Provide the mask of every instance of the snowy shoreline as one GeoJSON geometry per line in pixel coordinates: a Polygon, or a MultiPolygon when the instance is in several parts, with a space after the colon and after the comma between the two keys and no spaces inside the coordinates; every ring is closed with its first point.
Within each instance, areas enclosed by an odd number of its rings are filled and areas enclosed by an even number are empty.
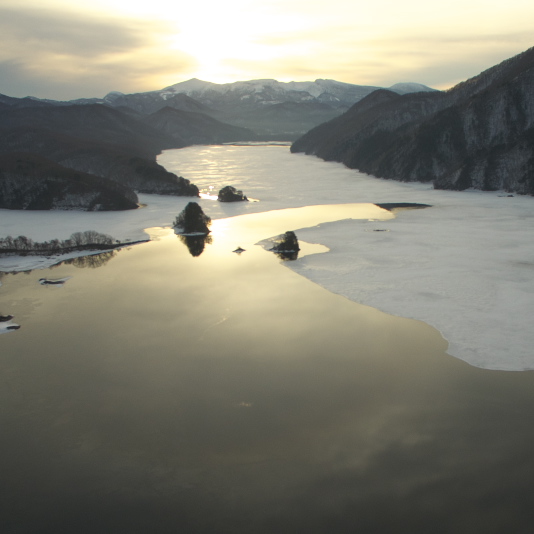
{"type": "MultiPolygon", "coordinates": [[[[284,265],[333,292],[391,314],[423,321],[439,330],[449,343],[448,353],[480,368],[516,371],[534,369],[534,331],[529,323],[534,307],[534,248],[530,245],[534,221],[534,201],[532,197],[510,196],[503,192],[464,191],[458,192],[434,190],[429,184],[409,184],[379,179],[307,156],[284,154],[288,147],[276,147],[280,165],[304,165],[289,181],[283,173],[277,174],[268,169],[269,181],[244,173],[238,176],[234,167],[231,182],[209,176],[185,176],[202,188],[232,184],[261,202],[224,204],[208,199],[197,199],[207,215],[214,219],[317,204],[372,203],[408,203],[430,204],[430,208],[398,211],[394,219],[386,221],[343,220],[303,229],[293,228],[300,240],[325,245],[330,249],[329,253],[309,255],[284,265]]],[[[0,209],[1,235],[25,235],[37,240],[68,237],[73,231],[96,230],[122,240],[146,239],[147,233],[157,239],[158,227],[168,227],[191,198],[139,195],[148,207],[128,212],[84,213],[62,212],[12,212],[0,209]]],[[[219,158],[223,147],[193,147],[162,154],[158,162],[174,172],[177,158],[196,158],[199,150],[219,158]]],[[[0,257],[0,271],[13,270],[0,257]]],[[[249,152],[246,157],[265,157],[264,153],[249,152]]],[[[44,262],[25,269],[47,267],[44,262]]],[[[261,147],[248,147],[243,150],[261,151],[261,147]]]]}
{"type": "Polygon", "coordinates": [[[59,251],[52,253],[36,253],[30,252],[26,254],[22,255],[14,253],[6,253],[0,252],[0,272],[14,273],[48,268],[70,259],[101,254],[112,251],[116,251],[121,249],[139,244],[148,242],[149,238],[130,242],[122,242],[116,245],[98,249],[97,248],[91,249],[86,248],[64,252],[59,251]]]}

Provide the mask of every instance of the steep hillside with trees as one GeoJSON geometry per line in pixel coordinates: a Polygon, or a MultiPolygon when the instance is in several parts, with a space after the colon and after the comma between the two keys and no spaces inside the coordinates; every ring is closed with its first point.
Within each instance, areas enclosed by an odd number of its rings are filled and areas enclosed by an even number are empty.
{"type": "Polygon", "coordinates": [[[156,163],[156,156],[162,149],[185,146],[176,142],[173,138],[120,111],[97,104],[82,106],[43,106],[18,108],[6,107],[0,109],[0,156],[5,156],[8,163],[15,157],[18,162],[16,168],[9,167],[9,172],[3,176],[0,204],[5,207],[22,206],[18,209],[73,209],[65,199],[69,198],[73,202],[72,191],[76,190],[79,202],[78,209],[123,209],[136,208],[137,204],[135,191],[139,192],[186,196],[198,196],[198,188],[185,179],[167,171],[156,163]],[[100,186],[105,202],[81,200],[87,193],[90,182],[90,190],[97,191],[100,186]],[[116,196],[119,192],[125,197],[122,203],[107,197],[111,189],[116,196]],[[46,177],[47,193],[40,193],[46,177]],[[77,187],[72,180],[80,180],[77,187]],[[65,169],[78,172],[65,173],[65,169]]]}
{"type": "Polygon", "coordinates": [[[177,145],[184,146],[198,144],[218,144],[235,141],[254,141],[257,137],[250,129],[229,125],[202,113],[180,110],[169,107],[165,107],[142,119],[143,123],[154,129],[171,137],[177,145]]]}
{"type": "Polygon", "coordinates": [[[39,210],[62,209],[75,209],[93,211],[136,209],[137,205],[137,195],[130,189],[116,182],[67,168],[38,155],[24,153],[0,156],[0,208],[39,210]]]}
{"type": "Polygon", "coordinates": [[[502,190],[534,195],[534,47],[492,68],[444,93],[418,93],[399,96],[389,92],[377,91],[353,106],[347,113],[310,131],[293,144],[292,151],[316,155],[326,160],[341,161],[349,167],[380,177],[408,181],[433,182],[436,188],[455,189],[476,188],[486,190],[502,190]]]}

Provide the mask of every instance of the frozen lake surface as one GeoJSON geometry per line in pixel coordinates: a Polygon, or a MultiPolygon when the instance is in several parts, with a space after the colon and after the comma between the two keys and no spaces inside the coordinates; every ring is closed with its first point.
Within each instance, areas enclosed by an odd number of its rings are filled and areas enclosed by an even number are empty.
{"type": "MultiPolygon", "coordinates": [[[[454,192],[436,191],[426,184],[405,184],[375,178],[301,154],[291,155],[287,146],[205,146],[165,152],[159,159],[161,164],[197,184],[206,193],[216,193],[223,185],[233,185],[258,202],[223,204],[207,199],[198,200],[205,211],[214,219],[319,204],[412,202],[430,204],[433,208],[400,212],[386,223],[347,220],[296,230],[300,239],[328,246],[330,252],[288,265],[298,273],[334,292],[353,300],[399,316],[422,320],[438,329],[449,343],[449,353],[478,367],[506,370],[534,370],[534,330],[530,326],[530,318],[534,310],[534,249],[530,243],[534,222],[534,198],[508,195],[498,192],[454,192]]],[[[145,228],[169,226],[190,199],[140,195],[146,206],[140,210],[118,213],[12,212],[1,210],[3,235],[26,235],[36,240],[68,237],[72,232],[92,229],[111,234],[114,238],[135,240],[146,238],[145,228]]],[[[4,270],[27,269],[29,259],[3,258],[0,263],[4,270]]],[[[333,208],[329,220],[346,217],[333,208]]],[[[33,258],[33,266],[46,265],[46,260],[33,258]]]]}

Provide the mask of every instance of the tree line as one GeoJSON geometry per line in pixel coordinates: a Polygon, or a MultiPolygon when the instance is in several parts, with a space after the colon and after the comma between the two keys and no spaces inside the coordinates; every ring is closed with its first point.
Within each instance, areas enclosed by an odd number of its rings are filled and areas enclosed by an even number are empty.
{"type": "Polygon", "coordinates": [[[50,241],[36,242],[25,236],[20,236],[16,237],[8,236],[4,238],[0,238],[0,253],[32,253],[36,254],[43,253],[66,252],[73,250],[80,250],[93,248],[102,249],[108,249],[118,245],[111,236],[91,230],[81,232],[74,232],[68,239],[64,240],[54,239],[50,241]]]}

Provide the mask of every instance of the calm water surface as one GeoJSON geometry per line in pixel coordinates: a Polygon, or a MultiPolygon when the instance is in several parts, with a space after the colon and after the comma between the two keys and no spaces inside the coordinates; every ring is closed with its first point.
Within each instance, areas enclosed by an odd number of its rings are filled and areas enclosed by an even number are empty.
{"type": "Polygon", "coordinates": [[[212,243],[196,258],[170,230],[154,229],[155,241],[88,261],[85,265],[65,264],[49,270],[2,277],[0,313],[13,313],[22,329],[0,336],[0,451],[1,495],[0,532],[5,533],[395,533],[528,533],[534,525],[534,432],[531,418],[534,407],[534,374],[482,371],[446,355],[446,344],[437,331],[419,322],[392,317],[332,294],[288,270],[277,257],[253,243],[277,233],[310,224],[323,214],[292,210],[269,215],[251,215],[214,222],[212,243]],[[40,286],[41,277],[73,277],[62,287],[40,286]],[[239,245],[247,250],[241,256],[230,252],[239,245]]]}

